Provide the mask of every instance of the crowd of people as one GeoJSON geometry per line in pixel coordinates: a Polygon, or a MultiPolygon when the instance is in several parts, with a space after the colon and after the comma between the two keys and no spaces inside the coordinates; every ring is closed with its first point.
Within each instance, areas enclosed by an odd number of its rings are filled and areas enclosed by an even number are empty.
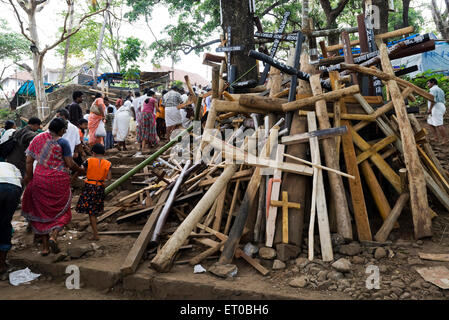
{"type": "MultiPolygon", "coordinates": [[[[41,244],[41,255],[46,256],[51,252],[59,253],[58,234],[71,219],[72,179],[84,176],[84,186],[75,211],[89,215],[93,235],[91,240],[99,240],[96,217],[104,212],[105,183],[111,179],[111,163],[105,159],[106,150],[116,147],[119,150],[126,150],[126,140],[132,127],[136,126],[136,136],[140,151],[145,151],[158,146],[160,142],[169,139],[173,130],[181,127],[188,128],[193,118],[193,102],[183,89],[172,86],[169,91],[164,90],[158,98],[153,90],[145,90],[142,94],[129,92],[124,100],[121,95],[113,105],[109,98],[100,93],[96,94],[95,99],[84,114],[82,106],[83,100],[83,92],[74,91],[72,103],[56,111],[56,115],[45,130],[41,129],[42,121],[35,117],[30,118],[26,126],[17,130],[15,122],[11,120],[6,121],[3,129],[0,133],[0,206],[2,210],[0,217],[0,275],[7,271],[6,256],[11,247],[12,229],[11,220],[20,203],[22,216],[28,221],[28,229],[34,233],[35,242],[41,244]]],[[[204,101],[204,114],[210,109],[210,98],[204,101]]]]}

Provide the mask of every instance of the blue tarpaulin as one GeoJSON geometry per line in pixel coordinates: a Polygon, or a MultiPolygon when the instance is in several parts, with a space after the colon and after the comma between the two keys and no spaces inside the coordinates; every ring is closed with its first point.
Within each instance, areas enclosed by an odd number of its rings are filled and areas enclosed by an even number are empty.
{"type": "MultiPolygon", "coordinates": [[[[415,65],[418,66],[418,71],[408,74],[408,76],[412,77],[427,70],[431,70],[435,71],[449,75],[449,43],[442,41],[435,41],[435,50],[430,51],[399,59],[393,60],[392,65],[396,68],[405,68],[410,67],[415,65]]],[[[436,39],[435,35],[431,33],[431,39],[436,39]]]]}
{"type": "MultiPolygon", "coordinates": [[[[36,96],[35,88],[33,80],[28,80],[20,87],[16,94],[23,96],[34,97],[36,96]]],[[[48,83],[44,83],[45,89],[46,87],[45,92],[48,93],[53,92],[56,86],[51,85],[53,84],[48,83]]]]}

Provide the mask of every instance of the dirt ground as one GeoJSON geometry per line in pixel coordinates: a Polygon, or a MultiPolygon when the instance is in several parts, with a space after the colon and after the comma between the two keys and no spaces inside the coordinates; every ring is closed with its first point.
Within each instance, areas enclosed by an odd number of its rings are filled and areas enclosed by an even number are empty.
{"type": "MultiPolygon", "coordinates": [[[[413,241],[413,226],[410,212],[404,211],[399,220],[400,228],[393,231],[388,242],[383,245],[375,244],[344,243],[334,236],[334,261],[343,258],[348,260],[351,264],[349,272],[339,272],[328,263],[322,261],[318,247],[316,251],[316,259],[312,262],[307,261],[307,240],[304,241],[302,252],[297,259],[288,261],[273,269],[273,259],[265,259],[255,256],[263,266],[271,271],[267,276],[263,277],[243,261],[238,260],[239,272],[236,281],[229,282],[232,296],[232,287],[237,291],[241,288],[242,279],[254,289],[287,294],[308,296],[313,299],[384,299],[388,300],[429,299],[449,299],[449,290],[443,290],[425,280],[414,270],[418,267],[441,266],[449,267],[449,262],[437,262],[421,260],[418,256],[418,252],[435,253],[447,253],[449,244],[449,213],[429,196],[431,207],[439,215],[433,221],[433,238],[417,241],[413,241]],[[380,276],[380,289],[371,290],[366,288],[367,268],[372,265],[378,267],[380,276]]],[[[124,259],[138,235],[102,236],[95,249],[91,250],[92,242],[86,239],[91,235],[86,215],[77,214],[73,209],[72,221],[61,234],[60,244],[63,254],[72,251],[72,255],[81,252],[81,259],[88,261],[100,269],[107,268],[113,259],[118,260],[124,259]]],[[[40,279],[28,285],[13,287],[6,281],[0,281],[0,297],[6,299],[145,299],[149,296],[125,291],[119,285],[108,290],[99,290],[88,288],[77,290],[66,290],[63,280],[55,280],[45,275],[40,279]]],[[[13,220],[14,233],[12,256],[16,253],[38,255],[40,250],[33,242],[33,236],[26,232],[26,224],[18,209],[13,220]]],[[[118,225],[111,218],[100,224],[100,231],[125,230],[140,230],[147,219],[143,219],[118,225]]],[[[132,156],[136,146],[130,145],[131,152],[108,152],[117,166],[132,167],[142,160],[132,156]]],[[[192,267],[185,265],[175,265],[171,273],[174,279],[200,277],[192,274],[192,267]]],[[[435,152],[445,168],[449,163],[449,145],[440,146],[432,144],[435,152]]],[[[183,250],[177,260],[187,260],[205,249],[194,245],[193,249],[183,250]]],[[[50,261],[67,261],[72,258],[70,254],[54,256],[44,257],[50,261]]],[[[227,281],[215,277],[208,273],[198,279],[205,281],[227,281]]],[[[148,250],[144,257],[145,263],[149,262],[155,254],[155,248],[148,250]]],[[[207,269],[217,260],[208,260],[201,264],[207,269]]],[[[80,192],[76,190],[72,205],[75,206],[80,192]]],[[[167,229],[175,228],[177,224],[168,222],[167,229]]]]}

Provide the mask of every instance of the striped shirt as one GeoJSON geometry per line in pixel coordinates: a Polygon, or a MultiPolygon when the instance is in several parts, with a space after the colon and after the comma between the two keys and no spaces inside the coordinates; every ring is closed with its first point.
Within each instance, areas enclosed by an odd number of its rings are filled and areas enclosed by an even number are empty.
{"type": "Polygon", "coordinates": [[[19,170],[12,164],[4,162],[0,162],[0,183],[4,183],[11,184],[15,185],[19,187],[22,187],[21,182],[22,176],[20,170],[19,170]]]}
{"type": "Polygon", "coordinates": [[[435,85],[428,91],[434,96],[435,102],[436,103],[441,103],[445,104],[445,94],[443,90],[436,85],[435,85]]]}

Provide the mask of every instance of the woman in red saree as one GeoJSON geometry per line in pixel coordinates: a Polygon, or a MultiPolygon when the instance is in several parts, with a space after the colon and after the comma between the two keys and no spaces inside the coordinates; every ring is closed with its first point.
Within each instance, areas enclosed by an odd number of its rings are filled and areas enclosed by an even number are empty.
{"type": "Polygon", "coordinates": [[[62,138],[67,128],[67,121],[60,118],[56,118],[49,124],[49,132],[44,132],[35,137],[26,151],[27,158],[26,163],[26,175],[24,181],[26,187],[22,201],[22,214],[30,223],[35,234],[42,237],[43,248],[41,254],[45,256],[48,255],[50,247],[54,253],[60,252],[56,241],[59,232],[65,225],[71,221],[71,202],[72,196],[70,182],[71,178],[69,168],[78,171],[80,174],[84,172],[73,160],[70,146],[67,140],[62,138]],[[33,172],[33,161],[38,161],[34,173],[33,172]]]}
{"type": "Polygon", "coordinates": [[[93,108],[91,107],[88,120],[89,140],[89,145],[92,146],[98,143],[104,144],[104,141],[102,137],[96,137],[95,135],[99,125],[101,121],[104,121],[105,117],[105,113],[106,107],[103,99],[101,93],[97,93],[96,98],[93,104],[97,107],[99,112],[92,111],[93,108]]]}

